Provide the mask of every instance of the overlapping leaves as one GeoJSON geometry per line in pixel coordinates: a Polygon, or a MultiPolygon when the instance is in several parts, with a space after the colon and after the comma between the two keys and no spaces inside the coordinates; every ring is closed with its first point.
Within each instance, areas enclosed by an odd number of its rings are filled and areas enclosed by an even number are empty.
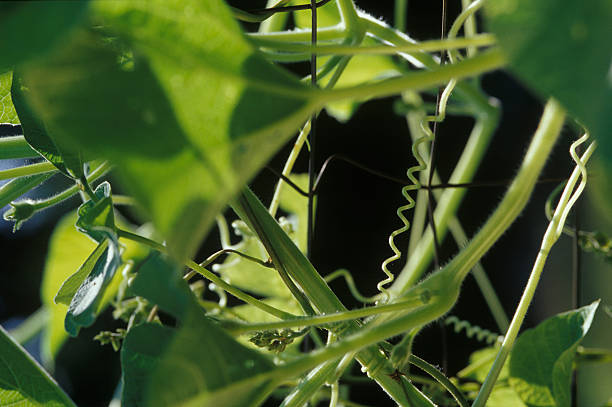
{"type": "Polygon", "coordinates": [[[63,47],[43,61],[30,65],[23,73],[24,83],[29,88],[28,102],[45,123],[61,135],[63,141],[90,154],[101,154],[116,163],[122,179],[149,214],[176,256],[182,258],[192,253],[217,213],[228,200],[306,119],[313,106],[315,95],[293,77],[263,60],[244,37],[222,0],[198,1],[158,1],[94,2],[92,16],[104,31],[82,30],[66,41],[63,47]],[[129,65],[116,61],[130,58],[129,65]]]}

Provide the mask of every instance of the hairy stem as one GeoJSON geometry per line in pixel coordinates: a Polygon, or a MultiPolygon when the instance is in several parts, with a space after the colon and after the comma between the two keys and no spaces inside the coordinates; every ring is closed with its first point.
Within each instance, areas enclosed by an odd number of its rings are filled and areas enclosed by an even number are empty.
{"type": "Polygon", "coordinates": [[[543,237],[541,246],[528,281],[516,311],[493,364],[474,402],[472,407],[483,407],[487,400],[518,335],[521,326],[534,295],[551,248],[555,244],[559,237],[565,221],[564,214],[571,207],[574,200],[570,198],[577,182],[582,174],[583,178],[581,185],[573,196],[579,196],[586,183],[584,166],[594,151],[596,144],[592,143],[583,155],[568,181],[553,216],[543,237]]]}

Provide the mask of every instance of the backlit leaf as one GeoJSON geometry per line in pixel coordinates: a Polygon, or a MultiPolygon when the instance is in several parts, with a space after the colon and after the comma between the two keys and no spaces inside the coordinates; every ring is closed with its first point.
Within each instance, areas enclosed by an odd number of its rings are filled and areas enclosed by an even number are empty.
{"type": "Polygon", "coordinates": [[[19,124],[19,120],[16,112],[12,102],[11,93],[12,76],[12,72],[6,72],[1,74],[0,75],[0,123],[4,123],[19,124]]]}
{"type": "Polygon", "coordinates": [[[77,407],[48,374],[44,371],[24,349],[10,338],[4,329],[0,326],[0,407],[18,406],[29,407],[77,407]]]}
{"type": "Polygon", "coordinates": [[[69,143],[83,148],[90,153],[102,155],[116,163],[121,177],[130,191],[144,207],[176,256],[182,258],[193,253],[200,239],[222,207],[306,119],[314,108],[316,94],[287,73],[265,61],[244,37],[226,5],[220,0],[195,1],[158,0],[121,2],[94,2],[95,17],[117,40],[109,45],[108,34],[83,32],[67,41],[61,50],[24,73],[25,81],[30,90],[29,101],[45,122],[53,125],[69,143]],[[133,63],[128,67],[117,62],[125,53],[126,47],[133,56],[133,63]]]}
{"type": "Polygon", "coordinates": [[[76,213],[71,213],[60,220],[51,237],[43,277],[41,289],[41,301],[49,313],[49,321],[43,332],[42,349],[42,355],[46,365],[51,362],[68,336],[64,328],[64,321],[68,306],[54,303],[53,299],[65,280],[73,274],[96,248],[96,244],[85,235],[77,231],[74,225],[77,218],[76,213]]]}
{"type": "Polygon", "coordinates": [[[509,363],[510,373],[510,383],[523,401],[529,406],[546,406],[567,407],[571,406],[571,377],[573,369],[572,365],[577,348],[589,329],[599,301],[587,306],[557,315],[542,322],[537,327],[523,332],[517,340],[510,357],[509,363]]]}

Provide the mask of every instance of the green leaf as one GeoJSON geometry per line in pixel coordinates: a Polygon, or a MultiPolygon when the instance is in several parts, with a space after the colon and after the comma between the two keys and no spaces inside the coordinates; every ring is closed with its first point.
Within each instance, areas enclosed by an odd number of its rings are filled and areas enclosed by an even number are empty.
{"type": "Polygon", "coordinates": [[[38,58],[45,54],[67,34],[83,16],[89,4],[87,0],[82,1],[58,1],[40,2],[4,1],[0,3],[0,36],[3,40],[0,44],[0,73],[8,70],[13,66],[38,58]]]}
{"type": "Polygon", "coordinates": [[[599,302],[599,300],[590,305],[555,316],[546,320],[533,329],[527,330],[518,338],[511,354],[509,363],[510,373],[510,383],[523,401],[529,406],[546,406],[569,407],[571,403],[571,393],[570,388],[574,357],[578,346],[589,329],[599,302]]]}
{"type": "MultiPolygon", "coordinates": [[[[96,251],[97,246],[92,240],[76,229],[77,216],[74,212],[61,219],[51,237],[42,281],[41,294],[42,303],[49,313],[49,321],[43,332],[42,353],[45,364],[50,364],[64,342],[68,336],[64,326],[68,308],[64,303],[55,303],[54,299],[62,286],[67,284],[76,286],[77,279],[68,284],[66,280],[71,278],[75,272],[80,270],[84,274],[83,269],[87,269],[86,263],[93,261],[92,252],[96,251]]],[[[99,314],[115,295],[122,277],[120,273],[115,273],[115,277],[111,280],[98,304],[95,314],[99,314]]],[[[122,255],[124,261],[138,261],[145,254],[137,243],[127,241],[121,245],[125,248],[122,255]]],[[[60,296],[62,302],[68,302],[73,298],[67,299],[60,296]]],[[[63,291],[64,295],[69,296],[68,291],[63,291]]]]}
{"type": "Polygon", "coordinates": [[[122,361],[125,375],[135,370],[149,376],[149,380],[136,380],[124,383],[124,403],[128,406],[145,404],[151,406],[183,406],[192,405],[205,406],[256,405],[270,391],[271,379],[266,373],[272,371],[274,365],[262,355],[241,345],[205,316],[185,282],[178,276],[178,270],[157,254],[150,257],[140,268],[131,286],[132,291],[152,301],[181,321],[180,328],[170,336],[169,329],[149,324],[132,329],[126,338],[127,348],[122,351],[122,361]]]}
{"type": "Polygon", "coordinates": [[[51,237],[43,277],[41,289],[41,301],[49,313],[49,322],[43,333],[42,348],[42,355],[46,365],[50,364],[67,337],[64,327],[64,321],[68,307],[63,304],[55,304],[53,299],[65,280],[71,276],[82,264],[96,247],[95,243],[85,235],[77,231],[74,225],[77,217],[75,211],[60,220],[51,237]]]}
{"type": "Polygon", "coordinates": [[[83,163],[80,151],[67,145],[55,136],[55,131],[47,126],[31,109],[26,100],[29,89],[22,84],[22,80],[17,73],[13,73],[13,77],[11,90],[12,100],[22,127],[25,139],[30,145],[34,149],[61,171],[68,176],[78,178],[83,176],[83,163]]]}
{"type": "Polygon", "coordinates": [[[19,124],[19,120],[16,112],[12,102],[11,93],[12,76],[12,72],[6,72],[1,74],[0,75],[0,123],[4,123],[19,124]]]}
{"type": "MultiPolygon", "coordinates": [[[[499,349],[495,347],[486,347],[488,348],[481,349],[474,352],[470,355],[470,365],[463,370],[470,370],[470,373],[462,377],[470,378],[479,382],[483,383],[489,371],[492,366],[499,349]]],[[[508,379],[509,373],[508,363],[507,360],[502,368],[498,377],[498,381],[502,381],[508,379]]]]}
{"type": "Polygon", "coordinates": [[[495,386],[488,399],[486,403],[487,407],[525,407],[525,405],[517,394],[512,387],[506,386],[495,386]]]}
{"type": "Polygon", "coordinates": [[[54,381],[33,359],[22,347],[11,339],[4,329],[0,326],[0,406],[49,407],[77,407],[54,381]]]}
{"type": "Polygon", "coordinates": [[[59,291],[60,297],[65,297],[79,283],[78,287],[71,297],[65,320],[65,329],[71,336],[76,336],[81,327],[91,326],[95,320],[106,290],[121,264],[121,259],[118,238],[116,232],[110,185],[108,182],[103,182],[94,190],[95,201],[90,200],[82,204],[77,211],[78,218],[76,222],[76,228],[98,242],[99,245],[76,273],[67,280],[59,291]],[[65,286],[66,290],[62,291],[65,286]]]}
{"type": "Polygon", "coordinates": [[[131,328],[123,342],[121,352],[121,361],[123,381],[121,400],[122,407],[131,407],[142,406],[144,402],[144,395],[148,385],[150,375],[154,372],[158,364],[160,358],[169,345],[175,330],[154,324],[148,324],[148,323],[131,328]]]}
{"type": "Polygon", "coordinates": [[[612,151],[609,130],[612,126],[612,71],[609,39],[612,38],[612,3],[608,0],[567,0],[561,5],[557,0],[498,0],[487,3],[486,8],[490,27],[497,37],[509,59],[510,69],[532,89],[545,98],[553,96],[574,116],[582,122],[594,136],[599,137],[607,146],[606,153],[608,157],[612,151]]]}
{"type": "Polygon", "coordinates": [[[68,143],[112,160],[129,190],[145,208],[176,257],[183,258],[193,253],[218,212],[237,191],[314,111],[318,93],[309,89],[288,73],[266,62],[245,38],[226,5],[220,0],[157,1],[94,2],[95,18],[123,46],[129,48],[134,57],[132,67],[116,63],[124,54],[102,34],[81,33],[65,43],[61,50],[24,73],[25,82],[30,89],[29,100],[45,121],[57,128],[68,143]],[[70,66],[70,75],[66,75],[66,66],[70,66]]]}
{"type": "Polygon", "coordinates": [[[98,244],[98,245],[76,272],[66,279],[55,296],[54,301],[57,304],[71,305],[69,304],[77,291],[87,277],[98,264],[100,259],[108,247],[108,240],[105,240],[98,244]]]}
{"type": "Polygon", "coordinates": [[[105,247],[100,255],[95,262],[89,274],[84,278],[71,300],[65,320],[65,329],[72,336],[76,336],[81,327],[86,327],[92,325],[95,320],[106,289],[108,287],[121,263],[121,261],[118,242],[113,234],[109,233],[107,237],[105,247]]]}

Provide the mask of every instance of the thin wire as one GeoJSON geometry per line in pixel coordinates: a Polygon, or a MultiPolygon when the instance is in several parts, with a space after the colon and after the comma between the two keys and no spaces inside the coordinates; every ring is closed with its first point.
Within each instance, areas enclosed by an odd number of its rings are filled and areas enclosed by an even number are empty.
{"type": "MultiPolygon", "coordinates": [[[[432,185],[433,181],[433,176],[437,158],[437,151],[438,123],[438,119],[443,90],[440,86],[437,96],[435,115],[436,119],[433,125],[433,137],[431,143],[430,162],[428,178],[428,185],[432,185]]],[[[431,227],[434,246],[434,263],[436,269],[440,269],[440,246],[437,233],[434,215],[433,200],[433,189],[428,189],[427,198],[427,205],[429,222],[431,227]]],[[[446,329],[443,322],[439,320],[438,324],[441,335],[442,353],[442,371],[446,374],[448,365],[448,349],[446,329]]],[[[446,32],[447,8],[447,4],[446,0],[442,0],[441,33],[441,40],[444,40],[446,32]]],[[[440,66],[445,65],[448,53],[442,51],[440,57],[440,66]]]]}
{"type": "MultiPolygon", "coordinates": [[[[276,7],[255,9],[245,11],[251,14],[261,14],[265,15],[269,13],[289,12],[293,11],[308,10],[315,10],[331,1],[332,0],[321,0],[317,2],[312,0],[311,0],[310,4],[306,4],[289,6],[276,7]]],[[[314,24],[313,27],[317,27],[314,24]]],[[[313,30],[316,31],[316,28],[313,30]]]]}
{"type": "MultiPolygon", "coordinates": [[[[339,154],[335,154],[328,157],[322,166],[315,183],[315,185],[310,194],[302,189],[280,172],[269,166],[264,167],[269,171],[274,174],[277,178],[281,179],[301,195],[305,197],[313,196],[317,195],[326,171],[331,163],[335,161],[342,161],[373,175],[401,185],[408,185],[405,179],[392,176],[365,166],[349,158],[339,154]]],[[[498,181],[477,181],[465,183],[443,183],[431,185],[421,185],[421,189],[427,190],[455,188],[479,188],[506,187],[511,184],[512,179],[507,179],[498,181]]],[[[548,177],[539,179],[535,184],[545,184],[566,181],[568,177],[548,177]]]]}
{"type": "MultiPolygon", "coordinates": [[[[311,119],[311,130],[309,138],[310,149],[308,173],[309,173],[309,191],[312,191],[315,185],[316,179],[315,159],[316,147],[317,116],[315,112],[311,119]]],[[[314,234],[314,196],[310,193],[308,194],[307,235],[307,258],[312,261],[312,254],[314,234]]],[[[310,4],[311,10],[311,45],[316,47],[317,39],[317,5],[316,0],[311,0],[310,4]]],[[[310,66],[311,74],[311,83],[313,87],[317,87],[317,57],[314,52],[311,56],[310,66]]]]}

